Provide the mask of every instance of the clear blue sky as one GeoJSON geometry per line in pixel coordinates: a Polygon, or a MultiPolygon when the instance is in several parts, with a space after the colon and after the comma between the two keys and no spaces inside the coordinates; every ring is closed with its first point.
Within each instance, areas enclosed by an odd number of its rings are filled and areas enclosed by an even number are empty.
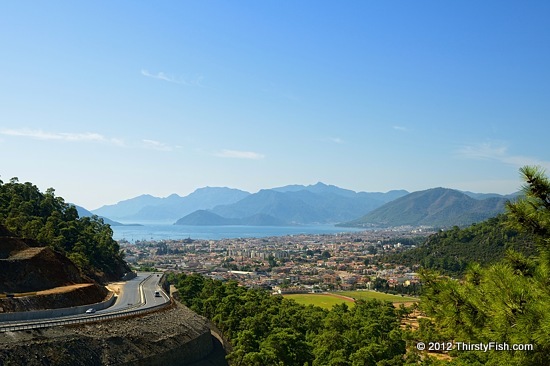
{"type": "Polygon", "coordinates": [[[521,186],[518,167],[535,163],[550,170],[550,1],[213,1],[195,1],[93,1],[3,2],[0,13],[1,78],[0,91],[0,179],[7,181],[12,177],[31,182],[43,190],[52,187],[67,201],[92,209],[146,193],[161,197],[174,193],[184,196],[203,186],[226,186],[250,191],[290,184],[313,184],[319,181],[358,191],[421,190],[440,186],[477,192],[513,193],[521,186]]]}

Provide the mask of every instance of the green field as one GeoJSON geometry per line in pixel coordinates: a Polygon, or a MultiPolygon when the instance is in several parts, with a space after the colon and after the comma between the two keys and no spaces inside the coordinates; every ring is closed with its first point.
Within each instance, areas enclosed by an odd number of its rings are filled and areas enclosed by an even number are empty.
{"type": "Polygon", "coordinates": [[[398,302],[416,302],[420,300],[417,298],[410,297],[398,295],[393,295],[380,292],[372,291],[343,291],[341,292],[337,292],[337,294],[350,297],[357,299],[368,300],[375,299],[385,301],[389,301],[394,303],[398,302]]]}
{"type": "Polygon", "coordinates": [[[353,306],[353,301],[349,300],[339,297],[328,294],[285,294],[284,297],[295,300],[297,303],[305,305],[312,305],[321,307],[326,309],[330,309],[336,304],[346,303],[350,306],[353,306]]]}
{"type": "Polygon", "coordinates": [[[305,294],[285,294],[284,297],[295,300],[297,303],[305,305],[315,305],[327,309],[331,309],[336,304],[347,303],[349,307],[354,305],[353,301],[337,296],[339,295],[357,299],[368,300],[377,299],[375,300],[388,301],[395,303],[416,302],[420,299],[411,297],[387,294],[374,291],[342,291],[331,294],[332,293],[324,294],[313,294],[309,293],[305,294]]]}

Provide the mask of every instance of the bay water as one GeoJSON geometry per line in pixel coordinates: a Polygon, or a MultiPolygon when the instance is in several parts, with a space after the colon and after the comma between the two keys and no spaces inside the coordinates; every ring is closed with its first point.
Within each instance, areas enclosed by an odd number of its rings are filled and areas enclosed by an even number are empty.
{"type": "Polygon", "coordinates": [[[114,240],[126,240],[132,243],[139,241],[150,241],[186,239],[188,238],[195,239],[213,240],[243,238],[256,238],[278,236],[310,234],[335,234],[339,233],[363,231],[365,229],[336,227],[337,226],[331,225],[283,226],[285,227],[273,226],[190,226],[184,225],[162,224],[144,224],[137,226],[111,226],[114,240]]]}

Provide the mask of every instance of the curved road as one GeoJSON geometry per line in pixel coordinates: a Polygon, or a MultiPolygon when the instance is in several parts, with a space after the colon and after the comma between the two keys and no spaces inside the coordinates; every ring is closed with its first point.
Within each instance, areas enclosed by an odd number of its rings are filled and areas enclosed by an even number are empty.
{"type": "MultiPolygon", "coordinates": [[[[86,314],[85,312],[75,315],[58,317],[40,318],[24,321],[20,320],[18,321],[0,322],[0,331],[2,331],[2,327],[25,326],[31,327],[35,325],[38,327],[53,321],[78,321],[78,319],[100,318],[104,315],[115,314],[122,314],[137,310],[144,310],[164,304],[168,303],[170,299],[158,285],[162,275],[161,273],[138,273],[137,277],[131,280],[125,282],[121,289],[120,293],[115,302],[112,306],[103,310],[99,310],[94,314],[86,314]],[[160,296],[154,296],[158,290],[160,296]]],[[[88,306],[93,309],[93,303],[88,306]]]]}
{"type": "Polygon", "coordinates": [[[165,303],[169,301],[168,297],[158,285],[162,275],[161,273],[138,273],[137,277],[126,282],[117,297],[115,304],[109,308],[96,312],[99,313],[116,312],[124,309],[130,307],[134,308],[139,306],[147,308],[165,303]],[[155,296],[155,291],[159,291],[160,297],[155,296]],[[142,290],[140,292],[140,284],[142,290]]]}

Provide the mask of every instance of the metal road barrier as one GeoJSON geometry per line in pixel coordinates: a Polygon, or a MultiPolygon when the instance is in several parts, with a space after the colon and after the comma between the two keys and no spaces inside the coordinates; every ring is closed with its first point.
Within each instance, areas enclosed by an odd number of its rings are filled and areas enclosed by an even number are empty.
{"type": "Polygon", "coordinates": [[[99,322],[119,318],[136,316],[156,311],[172,305],[171,300],[169,302],[157,305],[149,308],[132,310],[126,311],[124,310],[120,312],[102,315],[93,315],[84,317],[80,317],[76,319],[56,320],[49,320],[24,324],[5,325],[0,325],[0,332],[6,332],[26,330],[45,328],[68,325],[99,322]]]}
{"type": "Polygon", "coordinates": [[[57,318],[80,315],[85,312],[88,308],[92,307],[97,310],[105,310],[112,306],[116,302],[116,297],[113,292],[108,300],[98,303],[76,306],[68,308],[63,308],[27,311],[21,312],[16,312],[0,313],[0,326],[5,323],[23,322],[40,321],[38,320],[57,318]]]}
{"type": "Polygon", "coordinates": [[[4,324],[0,323],[0,332],[7,332],[27,330],[45,328],[68,325],[99,322],[114,319],[141,315],[153,312],[172,306],[174,300],[161,289],[161,290],[168,302],[143,309],[135,309],[137,306],[142,307],[145,303],[145,298],[143,288],[143,282],[151,276],[149,276],[141,282],[139,286],[141,295],[141,303],[119,311],[105,314],[85,315],[76,318],[66,319],[48,319],[22,323],[9,322],[11,324],[4,324]]]}

